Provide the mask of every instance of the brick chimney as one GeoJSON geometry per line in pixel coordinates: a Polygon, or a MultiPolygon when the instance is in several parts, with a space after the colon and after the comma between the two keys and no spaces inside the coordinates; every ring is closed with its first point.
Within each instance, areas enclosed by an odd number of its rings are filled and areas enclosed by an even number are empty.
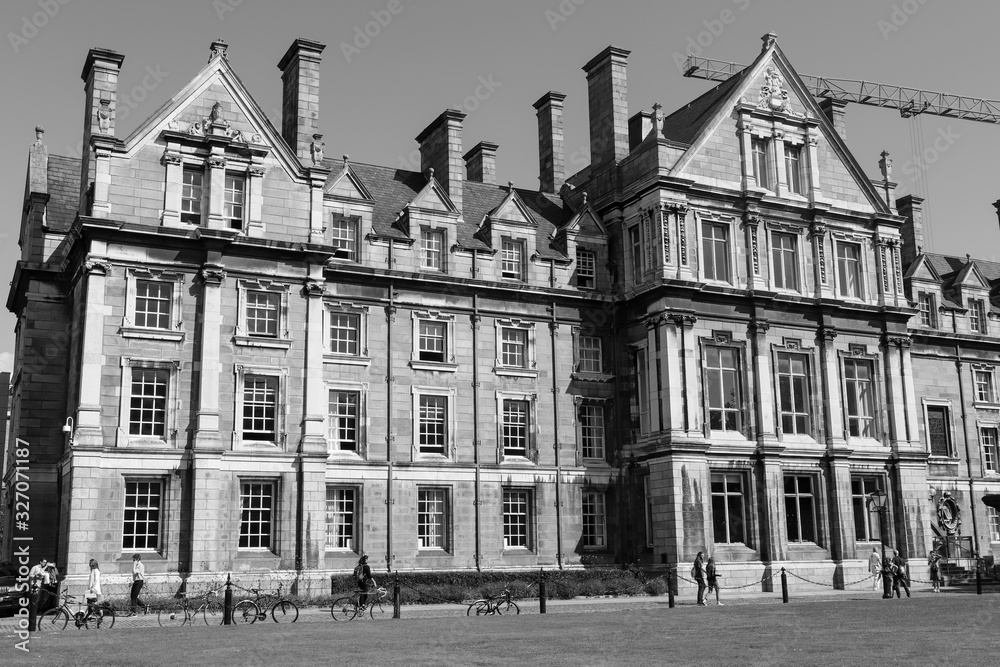
{"type": "Polygon", "coordinates": [[[463,156],[466,164],[468,181],[490,184],[496,184],[496,152],[498,148],[498,144],[488,141],[481,141],[463,156]]]}
{"type": "Polygon", "coordinates": [[[846,141],[846,114],[845,110],[847,102],[842,100],[829,98],[824,98],[819,101],[819,106],[842,140],[846,141]]]}
{"type": "Polygon", "coordinates": [[[924,238],[922,226],[922,206],[925,199],[912,195],[906,195],[896,200],[896,206],[899,215],[907,218],[900,230],[902,244],[901,249],[901,261],[904,269],[912,263],[919,253],[924,244],[924,238]]]}
{"type": "Polygon", "coordinates": [[[613,46],[609,46],[587,63],[583,68],[587,75],[588,84],[591,161],[592,171],[610,162],[624,158],[628,152],[628,114],[626,68],[626,61],[630,51],[613,46]]]}
{"type": "Polygon", "coordinates": [[[458,210],[462,211],[462,185],[465,166],[462,156],[462,123],[467,114],[450,108],[441,114],[415,138],[418,143],[421,160],[421,171],[426,173],[429,168],[433,168],[435,177],[444,188],[458,210]]]}
{"type": "Polygon", "coordinates": [[[90,184],[94,181],[95,169],[91,154],[91,136],[96,135],[114,136],[115,130],[118,78],[124,56],[112,50],[103,48],[92,48],[88,53],[81,76],[85,90],[85,114],[81,168],[80,201],[79,212],[84,215],[89,215],[87,195],[90,184]]]}
{"type": "Polygon", "coordinates": [[[557,193],[565,181],[565,157],[563,125],[563,105],[566,95],[555,91],[549,91],[533,104],[536,110],[538,129],[540,192],[557,193]]]}
{"type": "Polygon", "coordinates": [[[279,62],[278,67],[282,72],[282,135],[289,146],[304,164],[310,164],[310,145],[313,139],[313,135],[319,133],[319,66],[325,45],[312,40],[298,38],[293,42],[279,62]]]}

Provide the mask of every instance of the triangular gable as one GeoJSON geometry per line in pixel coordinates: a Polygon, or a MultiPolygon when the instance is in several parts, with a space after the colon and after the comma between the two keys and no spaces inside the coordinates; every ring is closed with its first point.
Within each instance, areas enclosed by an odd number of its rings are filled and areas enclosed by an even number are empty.
{"type": "Polygon", "coordinates": [[[487,218],[492,221],[509,223],[517,225],[537,227],[537,222],[531,212],[521,199],[511,185],[507,194],[500,204],[487,214],[487,218]]]}
{"type": "Polygon", "coordinates": [[[936,271],[926,255],[921,254],[914,260],[908,268],[904,278],[937,283],[940,284],[942,281],[939,273],[936,271]]]}
{"type": "Polygon", "coordinates": [[[325,188],[324,193],[331,196],[340,198],[373,202],[374,199],[359,177],[354,172],[349,163],[342,168],[338,175],[333,178],[325,188]]]}
{"type": "Polygon", "coordinates": [[[454,205],[443,188],[438,182],[432,173],[425,186],[407,206],[410,207],[426,209],[448,213],[458,214],[458,210],[454,205]]]}
{"type": "Polygon", "coordinates": [[[990,289],[989,283],[985,278],[977,266],[975,261],[970,259],[963,267],[956,276],[952,282],[952,287],[963,287],[988,290],[990,289]]]}
{"type": "Polygon", "coordinates": [[[599,236],[607,236],[607,231],[600,217],[589,203],[584,196],[583,205],[569,221],[558,229],[553,231],[553,238],[570,233],[582,233],[586,235],[599,236]]]}
{"type": "Polygon", "coordinates": [[[830,155],[820,157],[820,168],[824,169],[824,163],[837,162],[840,166],[831,166],[837,173],[821,178],[821,182],[852,182],[856,188],[859,203],[865,202],[877,213],[892,213],[817,103],[776,42],[772,41],[743,72],[736,75],[739,79],[731,85],[732,78],[718,87],[716,95],[703,96],[711,103],[699,114],[704,121],[699,132],[691,139],[691,146],[672,168],[671,175],[680,176],[705,150],[712,137],[718,132],[727,135],[721,126],[725,122],[732,122],[733,108],[742,101],[755,104],[761,96],[761,87],[766,82],[769,67],[774,66],[783,79],[783,89],[788,95],[787,114],[817,119],[830,155]]]}
{"type": "Polygon", "coordinates": [[[272,149],[272,153],[290,176],[304,178],[305,174],[300,161],[234,71],[224,53],[215,54],[207,64],[192,80],[133,131],[125,141],[126,157],[131,158],[142,148],[156,139],[164,129],[189,128],[191,123],[204,120],[184,111],[214,86],[219,93],[219,87],[228,94],[237,112],[226,114],[231,118],[237,115],[250,129],[242,134],[253,143],[261,142],[272,149]]]}

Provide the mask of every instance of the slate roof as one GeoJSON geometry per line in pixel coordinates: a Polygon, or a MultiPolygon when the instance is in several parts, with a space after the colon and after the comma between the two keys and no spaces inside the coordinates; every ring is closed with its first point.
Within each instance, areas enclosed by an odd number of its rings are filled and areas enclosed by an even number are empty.
{"type": "Polygon", "coordinates": [[[752,67],[748,67],[664,118],[663,123],[663,135],[668,139],[678,143],[690,145],[708,123],[714,115],[718,106],[725,102],[733,89],[740,85],[744,77],[752,67]]]}
{"type": "Polygon", "coordinates": [[[79,208],[81,164],[81,159],[54,155],[50,155],[48,159],[47,172],[49,199],[46,212],[47,223],[50,228],[64,231],[70,228],[79,208]]]}
{"type": "MultiPolygon", "coordinates": [[[[965,257],[956,257],[933,253],[923,253],[928,262],[941,278],[942,289],[946,292],[957,285],[957,280],[970,260],[965,257]]],[[[992,290],[996,290],[1000,285],[1000,263],[974,259],[977,268],[989,284],[992,290]]],[[[1000,311],[1000,295],[991,299],[993,311],[1000,311]]],[[[956,308],[963,309],[965,306],[946,298],[949,306],[956,308]]]]}
{"type": "MultiPolygon", "coordinates": [[[[373,213],[373,226],[376,233],[384,237],[402,239],[406,238],[401,230],[393,225],[399,214],[420,192],[428,182],[426,176],[422,173],[351,161],[351,168],[368,190],[375,201],[373,213]]],[[[500,204],[507,194],[507,187],[463,180],[463,223],[459,225],[457,242],[464,248],[490,249],[476,234],[486,215],[500,204]]],[[[515,188],[516,192],[530,211],[537,225],[537,253],[544,258],[563,258],[563,254],[551,246],[550,238],[556,228],[566,223],[574,215],[556,195],[515,188]]],[[[331,169],[331,180],[343,169],[343,160],[329,159],[322,164],[331,169]]]]}

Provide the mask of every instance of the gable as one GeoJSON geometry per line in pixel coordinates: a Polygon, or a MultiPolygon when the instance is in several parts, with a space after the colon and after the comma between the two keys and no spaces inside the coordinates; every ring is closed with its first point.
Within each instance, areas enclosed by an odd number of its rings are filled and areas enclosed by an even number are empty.
{"type": "Polygon", "coordinates": [[[535,226],[536,223],[530,213],[520,201],[518,196],[512,191],[497,208],[490,212],[489,217],[496,221],[500,221],[523,225],[535,226]]]}
{"type": "Polygon", "coordinates": [[[457,210],[441,187],[432,176],[430,180],[425,187],[408,205],[413,207],[449,213],[457,213],[457,210]]]}
{"type": "Polygon", "coordinates": [[[358,200],[372,201],[372,197],[362,182],[348,165],[325,188],[325,194],[335,197],[358,200]]]}
{"type": "Polygon", "coordinates": [[[975,261],[969,260],[955,278],[952,284],[953,287],[958,287],[966,289],[981,290],[990,290],[989,284],[977,266],[975,261]]]}
{"type": "Polygon", "coordinates": [[[925,255],[920,255],[911,265],[908,269],[905,278],[917,281],[931,282],[938,284],[941,282],[941,278],[925,255]]]}

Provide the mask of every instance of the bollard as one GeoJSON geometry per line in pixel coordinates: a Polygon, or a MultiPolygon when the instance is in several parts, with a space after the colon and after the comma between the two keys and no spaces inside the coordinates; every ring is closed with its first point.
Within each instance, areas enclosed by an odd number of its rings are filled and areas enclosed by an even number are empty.
{"type": "Polygon", "coordinates": [[[232,625],[232,613],[233,607],[231,574],[227,574],[227,579],[224,597],[224,614],[223,625],[232,625]]]}
{"type": "Polygon", "coordinates": [[[977,595],[982,595],[981,561],[977,556],[976,571],[976,591],[977,595]]]}
{"type": "Polygon", "coordinates": [[[668,568],[667,578],[668,594],[668,608],[675,608],[675,603],[674,578],[673,576],[672,568],[668,568]]]}
{"type": "Polygon", "coordinates": [[[788,603],[788,592],[787,579],[786,575],[785,568],[781,568],[781,573],[782,603],[788,603]]]}
{"type": "Polygon", "coordinates": [[[400,610],[401,600],[401,591],[399,581],[398,573],[396,571],[393,590],[393,618],[397,619],[401,618],[400,610]]]}
{"type": "Polygon", "coordinates": [[[546,595],[544,575],[544,570],[540,568],[539,581],[539,614],[546,614],[546,595]]]}
{"type": "Polygon", "coordinates": [[[37,623],[37,610],[40,599],[40,591],[42,590],[40,586],[33,583],[28,598],[28,632],[35,632],[38,630],[37,623]]]}

